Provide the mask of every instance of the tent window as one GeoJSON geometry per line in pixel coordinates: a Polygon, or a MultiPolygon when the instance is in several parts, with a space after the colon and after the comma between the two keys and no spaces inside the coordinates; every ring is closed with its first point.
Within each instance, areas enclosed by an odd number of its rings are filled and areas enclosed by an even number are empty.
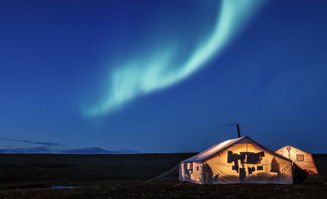
{"type": "Polygon", "coordinates": [[[199,171],[199,167],[197,165],[196,170],[199,171]]]}
{"type": "Polygon", "coordinates": [[[297,161],[302,162],[300,161],[304,161],[304,155],[302,154],[296,154],[296,157],[297,161]]]}

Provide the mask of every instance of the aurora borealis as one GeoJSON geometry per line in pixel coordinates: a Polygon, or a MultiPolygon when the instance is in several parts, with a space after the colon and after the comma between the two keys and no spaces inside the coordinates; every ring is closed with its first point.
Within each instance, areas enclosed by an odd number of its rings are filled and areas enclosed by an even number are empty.
{"type": "MultiPolygon", "coordinates": [[[[186,50],[184,46],[188,46],[185,42],[171,38],[164,38],[164,43],[173,44],[172,46],[161,46],[154,49],[149,49],[145,54],[143,49],[138,49],[142,52],[135,58],[130,58],[126,52],[128,63],[122,62],[120,66],[116,67],[110,74],[110,80],[105,82],[109,82],[108,92],[100,103],[86,112],[86,116],[95,116],[104,114],[115,110],[134,98],[171,86],[188,77],[205,65],[213,56],[219,56],[225,47],[240,30],[250,19],[255,13],[260,5],[267,1],[263,0],[221,0],[219,7],[217,17],[212,33],[205,35],[201,35],[202,39],[195,49],[191,49],[191,54],[183,60],[176,56],[178,50],[186,50]]],[[[184,37],[195,37],[190,30],[188,35],[184,35],[184,37]]],[[[169,26],[160,33],[163,34],[169,30],[169,26]]]]}
{"type": "Polygon", "coordinates": [[[49,1],[39,0],[12,0],[0,2],[0,150],[13,149],[59,151],[70,149],[103,149],[111,151],[174,152],[193,152],[200,151],[216,143],[236,136],[235,127],[225,124],[240,123],[242,135],[247,135],[273,150],[284,146],[287,138],[287,144],[314,153],[326,153],[327,93],[327,47],[327,0],[308,1],[304,0],[275,1],[251,0],[100,0],[96,1],[88,0],[49,1]]]}

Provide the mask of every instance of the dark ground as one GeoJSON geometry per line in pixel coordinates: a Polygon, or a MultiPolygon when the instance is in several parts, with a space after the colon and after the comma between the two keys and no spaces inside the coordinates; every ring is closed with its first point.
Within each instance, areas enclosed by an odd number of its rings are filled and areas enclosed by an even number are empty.
{"type": "MultiPolygon", "coordinates": [[[[187,183],[179,183],[177,179],[172,178],[164,181],[147,183],[145,181],[166,171],[175,166],[182,160],[195,154],[136,154],[134,155],[0,155],[0,199],[39,199],[43,198],[50,199],[87,199],[94,198],[98,199],[107,198],[286,198],[295,199],[310,198],[315,199],[323,198],[327,199],[327,185],[323,185],[313,178],[308,178],[304,183],[297,185],[198,185],[187,183]],[[70,189],[54,189],[46,188],[51,185],[76,185],[81,187],[70,189]]],[[[320,174],[319,178],[327,181],[327,155],[323,154],[318,154],[314,156],[320,174]]]]}

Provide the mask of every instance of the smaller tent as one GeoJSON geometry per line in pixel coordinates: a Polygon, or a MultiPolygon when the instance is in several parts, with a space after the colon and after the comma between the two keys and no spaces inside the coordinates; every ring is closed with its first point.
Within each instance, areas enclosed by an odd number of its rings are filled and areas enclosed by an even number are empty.
{"type": "Polygon", "coordinates": [[[227,184],[250,183],[273,184],[291,184],[296,183],[302,180],[306,177],[307,173],[297,166],[289,159],[277,154],[256,142],[250,138],[245,136],[245,137],[236,138],[219,143],[200,153],[181,162],[179,169],[179,177],[180,181],[185,181],[200,184],[227,184]]]}
{"type": "Polygon", "coordinates": [[[310,174],[318,174],[318,171],[313,158],[312,154],[308,153],[294,147],[290,146],[285,146],[275,151],[275,153],[276,153],[291,160],[292,161],[298,166],[302,169],[306,171],[310,174]]]}

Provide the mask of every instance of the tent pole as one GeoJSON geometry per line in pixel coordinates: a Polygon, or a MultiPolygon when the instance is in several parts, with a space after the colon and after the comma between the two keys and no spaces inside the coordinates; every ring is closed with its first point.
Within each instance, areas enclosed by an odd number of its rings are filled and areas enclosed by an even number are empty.
{"type": "Polygon", "coordinates": [[[241,137],[240,126],[237,122],[236,126],[237,128],[238,137],[241,137]]]}

